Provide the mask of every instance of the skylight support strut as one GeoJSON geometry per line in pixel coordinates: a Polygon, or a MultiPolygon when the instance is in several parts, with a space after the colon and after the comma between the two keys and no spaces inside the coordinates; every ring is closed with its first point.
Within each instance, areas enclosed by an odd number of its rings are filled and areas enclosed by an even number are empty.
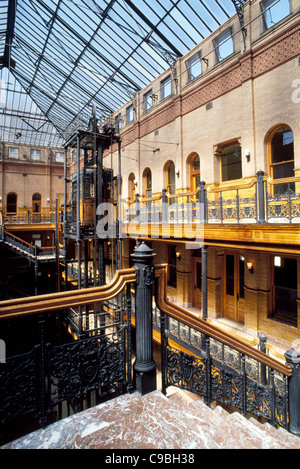
{"type": "Polygon", "coordinates": [[[11,56],[11,48],[14,35],[14,31],[16,15],[17,0],[9,0],[8,2],[7,25],[5,45],[4,54],[0,59],[0,68],[5,67],[9,69],[15,67],[15,62],[11,56]]]}
{"type": "Polygon", "coordinates": [[[246,49],[246,45],[247,29],[245,28],[244,21],[244,4],[246,0],[231,0],[233,3],[236,9],[236,10],[239,20],[242,33],[243,40],[244,46],[244,52],[246,49]]]}

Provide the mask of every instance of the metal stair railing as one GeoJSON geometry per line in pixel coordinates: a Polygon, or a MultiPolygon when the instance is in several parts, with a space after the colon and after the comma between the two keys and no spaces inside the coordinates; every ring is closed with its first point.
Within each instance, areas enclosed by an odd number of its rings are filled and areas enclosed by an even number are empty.
{"type": "Polygon", "coordinates": [[[203,396],[205,403],[210,406],[214,402],[223,403],[241,411],[243,415],[252,414],[264,419],[275,426],[281,426],[300,436],[300,420],[299,409],[300,397],[299,388],[300,376],[299,369],[300,355],[292,349],[285,354],[286,364],[274,359],[262,351],[257,349],[202,319],[196,317],[191,313],[183,308],[168,301],[166,293],[167,265],[160,265],[155,268],[156,278],[155,297],[157,306],[160,312],[160,319],[162,382],[163,393],[171,384],[203,396]]]}

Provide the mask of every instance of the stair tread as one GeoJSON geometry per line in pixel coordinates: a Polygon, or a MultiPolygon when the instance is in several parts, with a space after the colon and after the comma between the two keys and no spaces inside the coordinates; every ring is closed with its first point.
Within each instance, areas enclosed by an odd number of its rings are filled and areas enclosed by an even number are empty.
{"type": "Polygon", "coordinates": [[[60,448],[71,449],[79,448],[98,449],[252,449],[283,449],[300,448],[300,439],[284,430],[276,429],[268,424],[263,424],[252,418],[247,419],[238,412],[230,413],[218,405],[214,410],[210,408],[201,400],[183,393],[174,393],[167,397],[158,390],[142,396],[138,392],[123,395],[52,424],[45,428],[36,431],[4,446],[8,448],[41,448],[56,449],[60,448]]]}

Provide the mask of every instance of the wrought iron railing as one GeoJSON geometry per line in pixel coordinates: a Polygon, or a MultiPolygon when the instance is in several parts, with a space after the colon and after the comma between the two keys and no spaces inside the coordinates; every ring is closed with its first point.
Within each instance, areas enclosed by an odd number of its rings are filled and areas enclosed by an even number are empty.
{"type": "Polygon", "coordinates": [[[55,259],[56,255],[56,249],[54,246],[42,247],[35,245],[33,245],[25,241],[11,233],[6,230],[4,225],[2,225],[1,230],[1,240],[9,246],[20,253],[31,259],[47,260],[51,259],[55,259]]]}
{"type": "Polygon", "coordinates": [[[122,217],[122,222],[126,224],[151,224],[172,223],[176,224],[195,223],[211,224],[240,223],[299,223],[300,217],[300,193],[296,191],[299,184],[299,178],[289,178],[277,180],[266,179],[263,171],[259,171],[256,178],[249,178],[248,182],[238,183],[222,188],[206,187],[204,182],[200,182],[200,189],[196,191],[170,194],[164,189],[161,194],[148,198],[141,197],[137,194],[134,202],[123,202],[122,217]]]}
{"type": "Polygon", "coordinates": [[[245,415],[249,413],[264,419],[275,425],[289,429],[290,420],[290,396],[288,383],[293,371],[288,365],[275,360],[261,351],[248,345],[225,332],[194,316],[186,310],[169,302],[166,298],[165,292],[166,286],[166,266],[157,266],[156,273],[159,282],[156,288],[156,301],[158,310],[154,316],[155,323],[161,335],[161,343],[162,359],[161,357],[163,392],[169,386],[177,386],[203,396],[205,403],[210,406],[214,402],[225,404],[239,410],[245,415]]]}
{"type": "Polygon", "coordinates": [[[19,215],[7,214],[3,217],[3,222],[6,224],[45,224],[43,223],[51,224],[55,223],[56,218],[54,212],[49,213],[51,214],[45,215],[47,214],[42,214],[32,213],[28,211],[27,213],[23,215],[19,215]]]}
{"type": "MultiPolygon", "coordinates": [[[[132,384],[131,361],[131,300],[130,285],[135,282],[135,269],[125,269],[117,272],[112,282],[107,286],[52,294],[49,302],[49,295],[44,295],[21,299],[4,301],[0,303],[0,320],[15,321],[26,316],[30,318],[31,328],[36,328],[39,339],[33,346],[23,353],[15,354],[10,352],[10,344],[7,342],[7,354],[5,363],[0,364],[0,431],[12,422],[18,423],[19,419],[26,417],[35,425],[45,425],[68,415],[70,409],[74,412],[82,409],[83,401],[99,401],[100,397],[112,392],[123,393],[131,390],[132,384]],[[118,313],[107,311],[99,317],[100,321],[82,329],[76,340],[73,328],[70,334],[65,334],[60,326],[66,319],[66,310],[71,307],[76,313],[73,317],[75,325],[79,331],[80,313],[87,307],[93,307],[97,304],[101,307],[105,301],[111,301],[125,291],[124,309],[118,313]]],[[[28,341],[27,335],[32,331],[24,330],[24,343],[28,341]]]]}

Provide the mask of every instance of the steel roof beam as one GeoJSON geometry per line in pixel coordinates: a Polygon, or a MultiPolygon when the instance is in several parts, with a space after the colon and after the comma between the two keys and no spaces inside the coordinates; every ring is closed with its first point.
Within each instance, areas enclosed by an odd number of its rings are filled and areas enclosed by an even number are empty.
{"type": "Polygon", "coordinates": [[[14,60],[12,59],[11,54],[11,48],[12,42],[14,35],[14,31],[16,15],[17,0],[9,0],[8,4],[7,19],[7,26],[5,43],[4,54],[0,59],[0,67],[14,68],[16,64],[14,60]]]}
{"type": "Polygon", "coordinates": [[[160,38],[173,52],[178,57],[182,57],[182,53],[169,41],[147,17],[139,10],[131,0],[124,0],[127,5],[147,24],[156,35],[160,37],[160,38]]]}

